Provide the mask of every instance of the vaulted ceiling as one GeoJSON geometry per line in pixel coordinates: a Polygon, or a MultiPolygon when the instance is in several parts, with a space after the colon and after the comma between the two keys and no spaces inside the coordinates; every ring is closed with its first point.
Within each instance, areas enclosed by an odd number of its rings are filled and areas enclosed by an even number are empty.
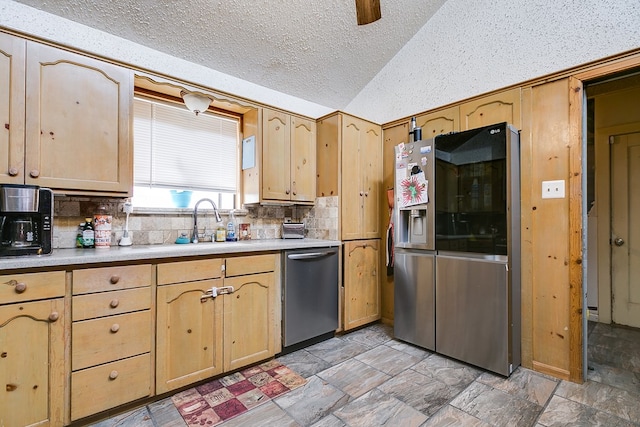
{"type": "Polygon", "coordinates": [[[380,0],[382,19],[367,25],[357,26],[355,0],[192,0],[181,2],[170,0],[138,0],[116,1],[90,0],[17,0],[27,5],[135,42],[142,45],[286,94],[334,109],[343,109],[429,20],[447,0],[380,0]]]}

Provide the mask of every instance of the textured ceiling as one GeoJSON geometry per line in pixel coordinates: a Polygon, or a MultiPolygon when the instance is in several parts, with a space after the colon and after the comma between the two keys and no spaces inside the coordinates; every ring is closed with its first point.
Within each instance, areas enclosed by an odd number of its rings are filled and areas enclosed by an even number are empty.
{"type": "Polygon", "coordinates": [[[343,109],[427,22],[447,0],[381,0],[382,19],[366,26],[356,26],[355,0],[192,0],[181,2],[173,0],[138,0],[116,1],[92,0],[18,0],[18,2],[112,34],[151,48],[210,68],[274,90],[334,109],[343,109]]]}

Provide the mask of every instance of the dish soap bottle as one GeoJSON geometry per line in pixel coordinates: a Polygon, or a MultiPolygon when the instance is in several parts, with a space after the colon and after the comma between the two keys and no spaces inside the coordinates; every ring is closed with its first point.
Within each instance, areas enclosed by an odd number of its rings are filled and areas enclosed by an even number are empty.
{"type": "Polygon", "coordinates": [[[236,232],[235,223],[234,211],[232,209],[229,214],[229,217],[227,225],[226,236],[226,241],[232,242],[237,240],[236,232]]]}
{"type": "Polygon", "coordinates": [[[216,229],[215,236],[215,241],[218,242],[224,242],[226,237],[226,230],[222,222],[219,222],[216,229]]]}

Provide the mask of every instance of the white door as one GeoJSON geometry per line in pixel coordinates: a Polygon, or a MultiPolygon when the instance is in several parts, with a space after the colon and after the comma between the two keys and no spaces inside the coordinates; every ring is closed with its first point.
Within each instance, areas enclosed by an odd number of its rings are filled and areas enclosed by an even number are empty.
{"type": "Polygon", "coordinates": [[[640,148],[640,132],[610,136],[611,150],[611,269],[612,291],[612,319],[614,323],[640,328],[640,148]]]}

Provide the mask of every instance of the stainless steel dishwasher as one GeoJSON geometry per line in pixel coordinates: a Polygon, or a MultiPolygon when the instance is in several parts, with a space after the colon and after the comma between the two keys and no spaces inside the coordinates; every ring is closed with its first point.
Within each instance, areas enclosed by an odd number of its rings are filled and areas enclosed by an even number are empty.
{"type": "Polygon", "coordinates": [[[338,247],[331,248],[319,248],[284,251],[283,263],[284,277],[283,302],[283,353],[317,342],[330,338],[338,327],[338,247]]]}

